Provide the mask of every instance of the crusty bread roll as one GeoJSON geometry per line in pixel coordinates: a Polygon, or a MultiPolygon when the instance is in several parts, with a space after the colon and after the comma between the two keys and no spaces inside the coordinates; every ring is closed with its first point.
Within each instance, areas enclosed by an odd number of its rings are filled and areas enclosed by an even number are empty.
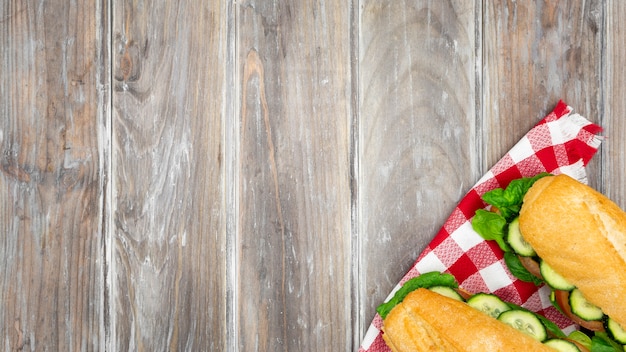
{"type": "Polygon", "coordinates": [[[604,195],[566,175],[544,177],[537,181],[526,194],[520,213],[520,230],[524,238],[535,250],[538,256],[542,259],[558,273],[578,288],[586,299],[602,309],[604,313],[619,323],[622,327],[626,327],[626,253],[626,213],[604,195]]]}
{"type": "Polygon", "coordinates": [[[410,293],[401,303],[394,307],[383,322],[383,338],[387,344],[394,352],[423,351],[523,351],[554,351],[531,337],[496,319],[471,307],[464,303],[438,294],[429,290],[421,288],[410,293]]]}

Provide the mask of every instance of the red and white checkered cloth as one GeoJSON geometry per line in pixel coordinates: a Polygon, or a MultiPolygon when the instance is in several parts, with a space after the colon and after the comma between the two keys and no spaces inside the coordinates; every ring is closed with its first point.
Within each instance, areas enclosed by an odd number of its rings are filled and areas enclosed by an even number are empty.
{"type": "MultiPolygon", "coordinates": [[[[587,183],[585,167],[599,147],[602,139],[598,134],[602,129],[580,115],[571,113],[573,109],[560,100],[555,109],[536,125],[499,161],[477,183],[464,197],[432,241],[420,255],[414,264],[390,294],[388,300],[404,282],[423,273],[434,271],[446,272],[452,274],[463,288],[471,292],[491,292],[508,301],[544,315],[566,331],[570,331],[576,328],[573,323],[561,315],[552,305],[549,299],[549,290],[546,286],[538,287],[533,284],[520,281],[510,274],[503,259],[503,253],[494,241],[485,241],[472,229],[471,220],[476,210],[487,206],[480,197],[486,192],[498,187],[506,187],[511,180],[522,177],[530,177],[542,172],[561,173],[567,174],[583,182],[587,183]]],[[[375,352],[390,351],[382,339],[382,319],[377,314],[361,343],[359,352],[375,352]]]]}

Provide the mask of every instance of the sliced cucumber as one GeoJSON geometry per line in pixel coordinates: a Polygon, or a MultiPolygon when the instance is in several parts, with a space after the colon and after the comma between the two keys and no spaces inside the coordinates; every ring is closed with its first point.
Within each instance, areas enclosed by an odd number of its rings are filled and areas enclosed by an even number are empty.
{"type": "Polygon", "coordinates": [[[575,289],[570,292],[569,298],[569,302],[571,307],[572,312],[584,320],[589,321],[601,320],[604,316],[604,314],[600,308],[594,305],[587,300],[578,289],[575,289]]]}
{"type": "Polygon", "coordinates": [[[513,250],[519,255],[529,257],[537,255],[534,250],[530,244],[524,239],[521,233],[519,225],[519,217],[513,219],[509,224],[508,228],[507,241],[513,250]]]}
{"type": "Polygon", "coordinates": [[[576,287],[552,269],[543,259],[540,263],[540,271],[542,276],[547,284],[554,289],[568,291],[572,290],[576,287]]]}
{"type": "Polygon", "coordinates": [[[541,322],[539,318],[529,311],[519,310],[510,310],[500,314],[499,318],[497,319],[532,337],[541,342],[545,341],[547,337],[547,332],[545,327],[541,322]]]}
{"type": "Polygon", "coordinates": [[[510,307],[503,301],[498,297],[492,294],[483,293],[479,293],[474,295],[467,300],[467,304],[473,308],[493,317],[494,318],[498,318],[502,312],[510,310],[510,307]]]}
{"type": "Polygon", "coordinates": [[[626,344],[626,330],[625,330],[615,321],[609,317],[606,322],[606,329],[614,340],[622,344],[626,344]]]}
{"type": "Polygon", "coordinates": [[[562,352],[580,352],[580,349],[572,342],[564,340],[558,339],[550,339],[544,342],[545,345],[555,349],[562,352]]]}
{"type": "Polygon", "coordinates": [[[460,301],[464,301],[463,297],[455,290],[453,288],[445,286],[434,286],[429,288],[432,291],[444,296],[460,301]]]}

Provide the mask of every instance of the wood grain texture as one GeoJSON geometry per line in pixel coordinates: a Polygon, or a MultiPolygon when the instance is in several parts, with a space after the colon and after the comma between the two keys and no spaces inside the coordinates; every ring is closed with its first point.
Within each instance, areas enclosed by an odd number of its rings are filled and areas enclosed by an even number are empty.
{"type": "Polygon", "coordinates": [[[114,219],[111,305],[113,333],[111,351],[225,350],[226,332],[226,260],[223,147],[224,123],[224,98],[226,67],[226,4],[222,2],[207,2],[117,1],[113,5],[114,94],[113,195],[114,219]]]}
{"type": "Polygon", "coordinates": [[[2,152],[0,163],[0,263],[3,273],[0,283],[0,348],[7,351],[28,350],[85,351],[103,347],[104,337],[103,295],[104,285],[102,266],[103,246],[102,222],[104,171],[103,167],[104,145],[100,142],[106,132],[100,127],[104,120],[101,90],[106,79],[105,63],[100,55],[101,41],[108,27],[96,14],[100,4],[95,1],[72,3],[61,1],[4,1],[0,6],[0,146],[2,152]]]}
{"type": "Polygon", "coordinates": [[[602,124],[606,128],[604,133],[606,137],[602,147],[602,191],[624,209],[626,209],[626,117],[626,103],[623,98],[626,94],[626,71],[623,66],[624,58],[626,54],[626,29],[623,19],[626,14],[626,3],[616,1],[608,1],[604,12],[606,17],[605,21],[606,25],[603,82],[604,93],[602,124]]]}
{"type": "Polygon", "coordinates": [[[382,302],[438,230],[460,198],[477,177],[475,86],[475,7],[472,2],[458,1],[419,2],[407,1],[364,1],[360,16],[359,97],[359,233],[361,244],[361,304],[366,324],[373,318],[376,306],[382,302]]]}
{"type": "Polygon", "coordinates": [[[237,338],[234,350],[250,351],[327,350],[352,350],[350,326],[350,274],[351,264],[349,163],[350,79],[350,36],[349,8],[346,2],[326,1],[242,1],[237,4],[237,55],[241,90],[240,111],[238,206],[236,306],[237,338]]]}
{"type": "Polygon", "coordinates": [[[0,349],[39,351],[199,351],[356,350],[375,310],[433,237],[460,198],[525,132],[562,98],[584,116],[604,126],[606,138],[588,169],[591,183],[626,208],[624,178],[626,147],[624,48],[626,5],[616,0],[571,1],[353,0],[220,1],[90,0],[85,2],[13,0],[0,3],[0,265],[5,274],[0,279],[0,349]]]}
{"type": "MultiPolygon", "coordinates": [[[[484,159],[482,167],[486,171],[538,121],[551,111],[560,98],[575,108],[576,112],[595,122],[600,122],[602,109],[601,73],[602,69],[602,36],[604,32],[602,1],[563,1],[557,2],[545,1],[523,2],[499,1],[485,1],[483,20],[483,48],[484,56],[483,79],[484,103],[482,128],[484,132],[484,159]]],[[[590,181],[595,185],[598,178],[597,167],[591,167],[590,181]]],[[[599,165],[599,159],[594,159],[591,165],[599,165]]]]}

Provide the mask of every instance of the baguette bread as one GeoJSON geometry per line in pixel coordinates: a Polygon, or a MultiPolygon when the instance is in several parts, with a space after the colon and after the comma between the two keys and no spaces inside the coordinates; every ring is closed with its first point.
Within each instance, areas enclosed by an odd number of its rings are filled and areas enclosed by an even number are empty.
{"type": "Polygon", "coordinates": [[[626,240],[626,213],[604,195],[566,175],[541,177],[525,195],[519,218],[520,230],[524,238],[533,248],[540,258],[571,283],[576,286],[588,301],[601,308],[604,313],[626,328],[626,240]]]}
{"type": "Polygon", "coordinates": [[[531,337],[496,319],[471,307],[464,303],[441,295],[424,288],[420,288],[408,294],[404,300],[392,309],[383,322],[383,339],[393,352],[423,351],[482,351],[554,351],[531,337]]]}

